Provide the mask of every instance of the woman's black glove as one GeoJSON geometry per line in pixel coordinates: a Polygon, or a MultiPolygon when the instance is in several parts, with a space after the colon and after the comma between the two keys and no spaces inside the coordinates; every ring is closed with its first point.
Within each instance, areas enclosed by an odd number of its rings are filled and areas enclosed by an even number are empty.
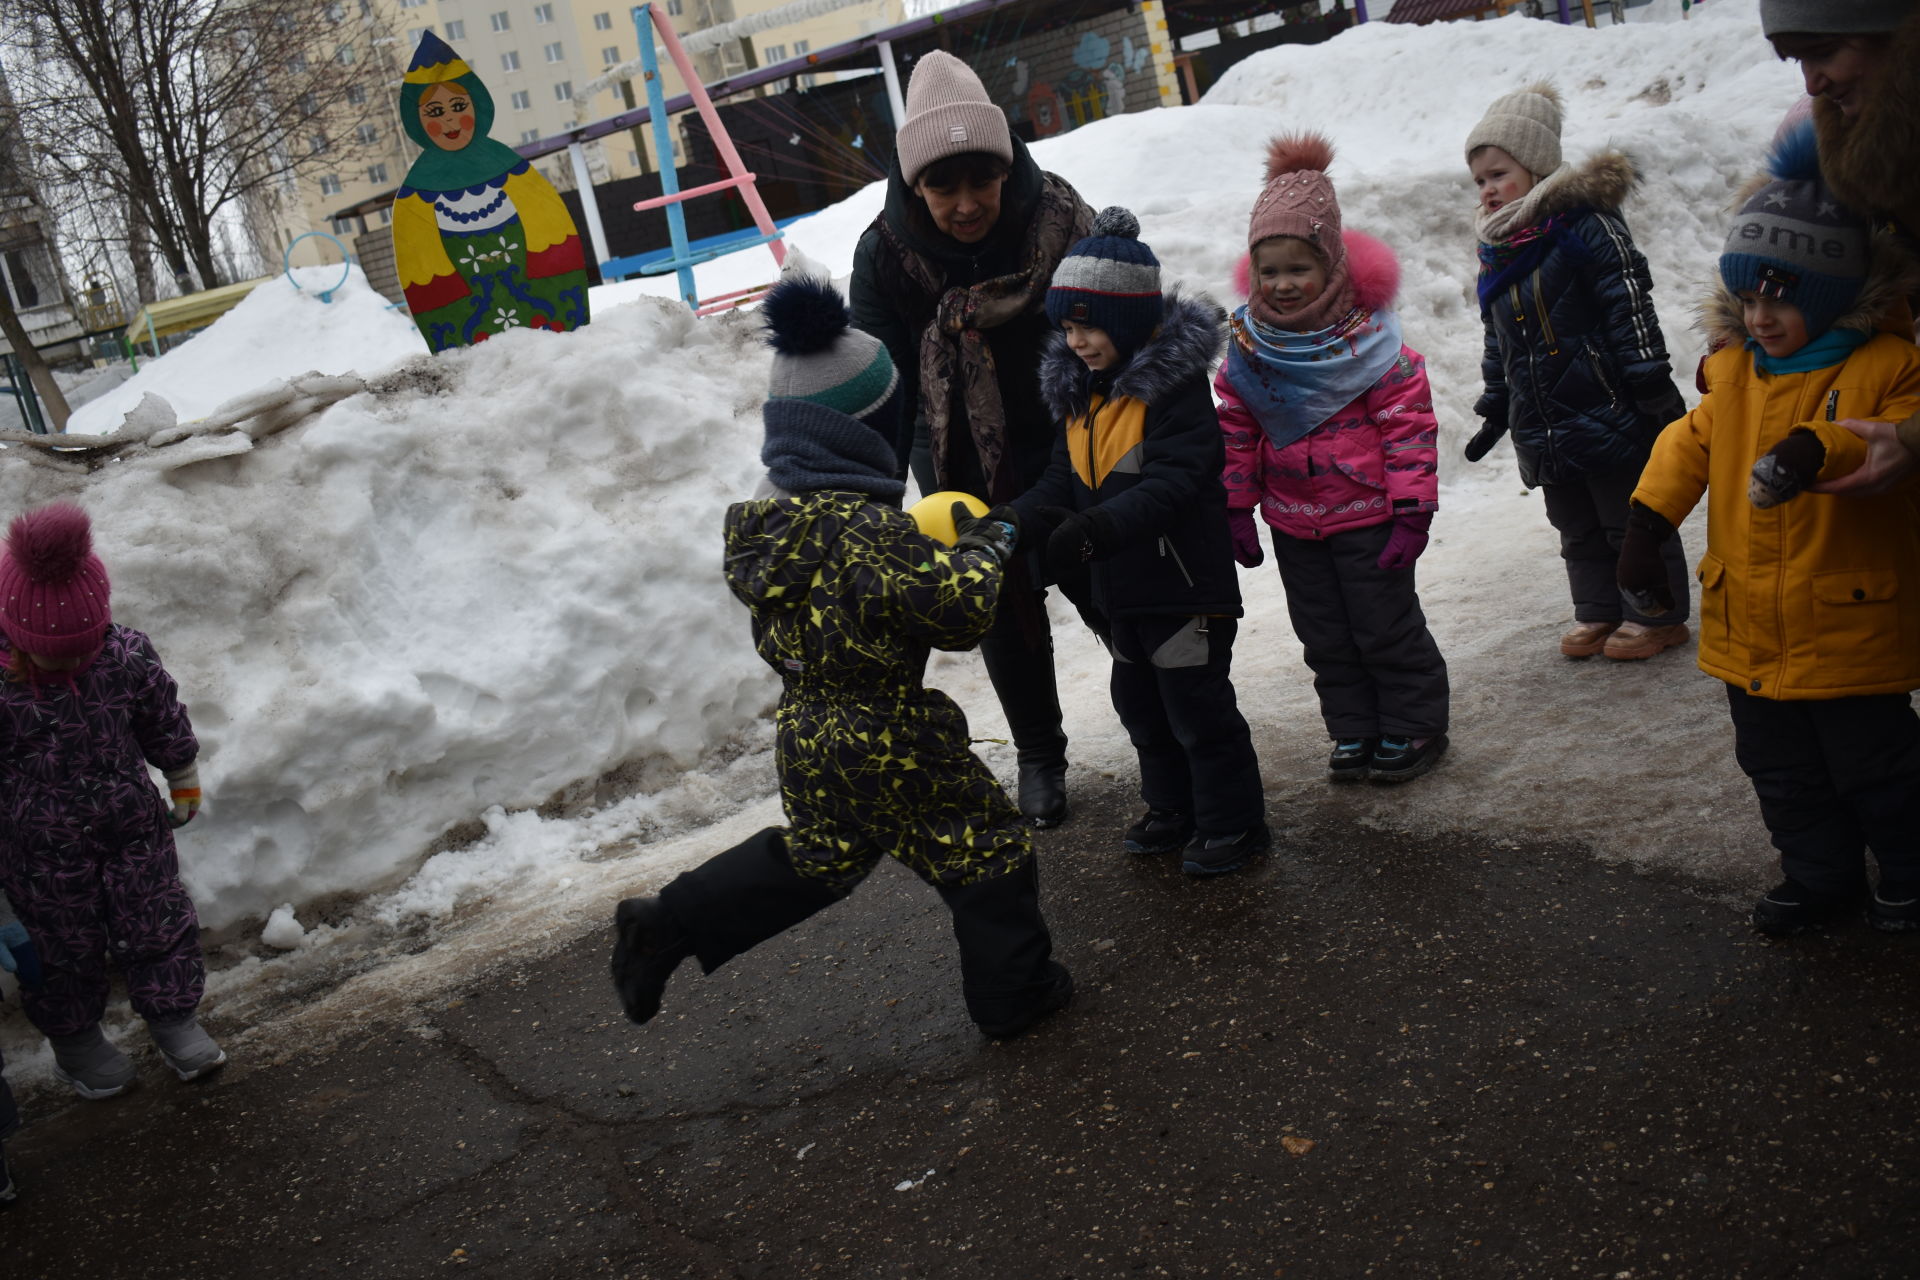
{"type": "Polygon", "coordinates": [[[1466,444],[1463,451],[1467,462],[1479,462],[1507,432],[1507,424],[1503,421],[1485,420],[1482,427],[1466,444]]]}

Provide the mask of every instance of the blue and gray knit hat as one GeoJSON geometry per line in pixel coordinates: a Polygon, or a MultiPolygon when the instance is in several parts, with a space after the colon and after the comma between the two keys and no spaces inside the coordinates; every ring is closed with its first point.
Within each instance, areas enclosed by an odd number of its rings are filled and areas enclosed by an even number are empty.
{"type": "Polygon", "coordinates": [[[901,380],[888,350],[879,339],[852,327],[845,302],[829,281],[794,273],[775,285],[763,299],[760,310],[774,354],[769,387],[769,401],[799,401],[830,409],[858,419],[891,438],[895,430],[901,380]]]}
{"type": "Polygon", "coordinates": [[[1823,334],[1854,305],[1867,279],[1870,262],[1870,224],[1842,204],[1820,176],[1814,130],[1809,120],[1779,142],[1767,165],[1774,178],[1744,203],[1735,217],[1718,266],[1724,283],[1734,294],[1750,291],[1794,304],[1805,316],[1809,340],[1823,334]]]}
{"type": "Polygon", "coordinates": [[[1056,268],[1046,298],[1046,313],[1056,327],[1068,321],[1104,330],[1121,355],[1130,355],[1148,340],[1161,321],[1163,310],[1159,263],[1152,250],[1139,240],[1139,224],[1131,211],[1114,205],[1101,211],[1093,222],[1090,235],[1076,243],[1056,268]]]}

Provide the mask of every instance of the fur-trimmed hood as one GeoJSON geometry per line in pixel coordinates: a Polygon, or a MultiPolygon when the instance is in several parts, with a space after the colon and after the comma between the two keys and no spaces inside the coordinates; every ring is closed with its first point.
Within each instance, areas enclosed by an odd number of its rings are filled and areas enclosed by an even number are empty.
{"type": "MultiPolygon", "coordinates": [[[[1906,298],[1920,288],[1920,263],[1894,232],[1882,228],[1873,235],[1868,276],[1853,306],[1833,323],[1833,328],[1851,329],[1871,335],[1881,327],[1881,321],[1903,304],[1906,298]]],[[[1743,342],[1750,336],[1743,320],[1740,300],[1718,277],[1695,308],[1698,328],[1707,336],[1710,349],[1743,342]]]]}
{"type": "Polygon", "coordinates": [[[1823,98],[1815,100],[1812,111],[1818,136],[1823,175],[1845,204],[1870,214],[1896,218],[1910,235],[1920,236],[1920,12],[1918,8],[1893,35],[1884,59],[1881,82],[1855,119],[1849,121],[1835,104],[1823,98]]]}
{"type": "Polygon", "coordinates": [[[1535,224],[1560,213],[1579,208],[1592,208],[1617,216],[1626,200],[1642,179],[1639,167],[1627,153],[1607,147],[1568,171],[1566,177],[1555,184],[1552,190],[1543,192],[1540,204],[1534,211],[1532,220],[1535,224]]]}
{"type": "MultiPolygon", "coordinates": [[[[1193,376],[1205,376],[1220,358],[1226,343],[1225,315],[1218,306],[1204,296],[1188,298],[1171,289],[1165,295],[1162,321],[1154,333],[1112,376],[1104,392],[1110,398],[1131,397],[1151,406],[1193,376]]],[[[1057,328],[1048,333],[1038,373],[1042,398],[1056,419],[1066,419],[1080,412],[1088,400],[1089,370],[1068,346],[1063,331],[1057,328]]]]}

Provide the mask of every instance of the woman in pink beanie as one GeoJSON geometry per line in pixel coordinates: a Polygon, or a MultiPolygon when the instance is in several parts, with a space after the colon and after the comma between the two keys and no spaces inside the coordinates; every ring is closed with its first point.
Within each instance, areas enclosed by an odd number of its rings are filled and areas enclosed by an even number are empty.
{"type": "Polygon", "coordinates": [[[88,1099],[117,1095],[133,1081],[134,1064],[101,1033],[112,955],[124,973],[131,1005],[145,1019],[164,1060],[184,1081],[217,1069],[226,1057],[196,1022],[205,979],[195,909],[179,878],[172,828],[189,822],[199,807],[198,745],[173,681],[144,634],[111,621],[108,575],[92,548],[88,516],[71,504],[51,504],[13,520],[0,559],[0,885],[37,949],[41,971],[39,984],[21,988],[24,1010],[53,1045],[56,1076],[88,1099]],[[165,773],[171,789],[171,808],[157,793],[148,766],[165,773]]]}
{"type": "Polygon", "coordinates": [[[1343,228],[1336,192],[1326,173],[1334,152],[1324,136],[1309,133],[1275,138],[1269,146],[1266,184],[1253,209],[1249,225],[1250,296],[1230,319],[1228,356],[1215,381],[1226,445],[1224,476],[1236,559],[1249,568],[1263,561],[1253,511],[1269,524],[1292,622],[1312,671],[1332,749],[1327,770],[1331,781],[1405,782],[1430,770],[1446,749],[1450,698],[1446,664],[1428,629],[1416,592],[1414,571],[1437,507],[1436,426],[1423,356],[1404,345],[1392,305],[1399,283],[1398,262],[1385,244],[1343,228]]]}

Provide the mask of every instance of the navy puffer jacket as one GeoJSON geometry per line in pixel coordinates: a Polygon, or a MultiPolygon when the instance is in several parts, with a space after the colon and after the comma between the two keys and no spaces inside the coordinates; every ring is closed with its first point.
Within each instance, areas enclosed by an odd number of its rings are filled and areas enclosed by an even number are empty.
{"type": "Polygon", "coordinates": [[[1485,390],[1474,409],[1495,431],[1510,430],[1523,480],[1529,487],[1642,467],[1660,430],[1685,412],[1685,403],[1672,380],[1669,358],[1653,304],[1651,272],[1617,210],[1637,178],[1630,161],[1618,152],[1603,152],[1574,174],[1537,215],[1537,222],[1558,218],[1543,257],[1509,272],[1483,301],[1485,390]]]}

